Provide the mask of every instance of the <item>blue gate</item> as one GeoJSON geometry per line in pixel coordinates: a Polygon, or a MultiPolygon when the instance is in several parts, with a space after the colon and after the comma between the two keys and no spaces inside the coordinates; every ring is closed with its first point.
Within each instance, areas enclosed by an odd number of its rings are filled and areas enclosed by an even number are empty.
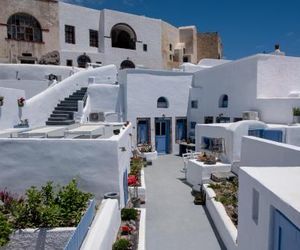
{"type": "Polygon", "coordinates": [[[298,228],[291,222],[281,213],[277,210],[275,210],[274,213],[274,221],[273,246],[273,250],[299,250],[300,248],[300,229],[298,228]]]}
{"type": "Polygon", "coordinates": [[[169,153],[169,149],[170,131],[170,120],[168,119],[164,119],[156,118],[155,123],[155,141],[156,149],[159,154],[165,154],[169,153]]]}

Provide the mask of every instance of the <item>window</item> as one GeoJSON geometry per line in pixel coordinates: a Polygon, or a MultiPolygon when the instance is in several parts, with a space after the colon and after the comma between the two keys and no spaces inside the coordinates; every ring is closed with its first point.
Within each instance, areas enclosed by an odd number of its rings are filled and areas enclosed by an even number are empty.
{"type": "Polygon", "coordinates": [[[236,117],[233,119],[233,123],[234,122],[242,121],[244,119],[240,117],[236,117]]]}
{"type": "Polygon", "coordinates": [[[78,66],[78,67],[85,68],[87,65],[87,63],[91,63],[91,59],[84,53],[83,55],[79,56],[77,60],[78,66]]]}
{"type": "Polygon", "coordinates": [[[135,31],[127,24],[123,23],[119,23],[112,27],[111,34],[112,47],[119,48],[135,50],[136,48],[136,43],[137,39],[135,31]]]}
{"type": "Polygon", "coordinates": [[[213,123],[214,118],[212,117],[214,116],[207,116],[205,117],[204,118],[204,122],[205,124],[209,124],[213,123]]]}
{"type": "Polygon", "coordinates": [[[157,104],[157,108],[168,108],[169,106],[167,99],[164,97],[160,97],[159,99],[158,97],[157,104]]]}
{"type": "Polygon", "coordinates": [[[147,44],[143,44],[143,51],[145,51],[146,53],[147,49],[147,44]]]}
{"type": "Polygon", "coordinates": [[[220,116],[222,117],[218,116],[220,117],[216,117],[216,123],[229,123],[230,121],[230,117],[226,117],[220,116]]]}
{"type": "Polygon", "coordinates": [[[224,94],[220,96],[219,101],[219,108],[227,108],[228,106],[228,95],[224,94]]]}
{"type": "Polygon", "coordinates": [[[185,118],[176,118],[176,129],[175,133],[176,132],[175,136],[176,138],[176,142],[178,143],[182,141],[185,141],[187,138],[187,119],[185,118]]]}
{"type": "Polygon", "coordinates": [[[75,44],[75,28],[74,26],[66,25],[65,26],[65,42],[71,44],[75,44]]]}
{"type": "Polygon", "coordinates": [[[196,122],[191,122],[190,125],[191,129],[195,129],[196,125],[196,122]]]}
{"type": "Polygon", "coordinates": [[[259,212],[259,194],[257,190],[253,189],[252,192],[252,218],[255,223],[258,224],[259,212]]]}
{"type": "Polygon", "coordinates": [[[66,65],[69,66],[73,66],[73,60],[69,59],[67,60],[66,61],[66,65]]]}
{"type": "Polygon", "coordinates": [[[33,16],[23,13],[13,14],[8,20],[7,25],[7,35],[8,39],[12,39],[24,41],[35,42],[42,42],[42,31],[40,23],[33,16]]]}
{"type": "Polygon", "coordinates": [[[172,51],[173,49],[172,44],[169,44],[169,50],[172,51]]]}
{"type": "Polygon", "coordinates": [[[128,60],[124,60],[120,65],[120,69],[133,68],[135,68],[135,64],[131,61],[127,59],[128,60]]]}
{"type": "Polygon", "coordinates": [[[191,103],[191,108],[196,109],[198,108],[198,101],[196,100],[192,100],[191,103]]]}
{"type": "Polygon", "coordinates": [[[90,47],[98,47],[98,31],[96,30],[89,30],[90,42],[90,47]]]}
{"type": "Polygon", "coordinates": [[[173,61],[173,55],[169,55],[169,60],[172,61],[173,61]]]}

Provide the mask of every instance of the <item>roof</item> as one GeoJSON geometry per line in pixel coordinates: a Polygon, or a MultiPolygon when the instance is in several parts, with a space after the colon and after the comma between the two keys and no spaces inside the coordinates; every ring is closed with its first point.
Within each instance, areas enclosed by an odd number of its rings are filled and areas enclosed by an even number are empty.
{"type": "Polygon", "coordinates": [[[300,166],[298,167],[242,167],[241,169],[253,178],[255,179],[274,194],[274,195],[278,197],[285,203],[292,207],[296,210],[300,212],[300,166]]]}

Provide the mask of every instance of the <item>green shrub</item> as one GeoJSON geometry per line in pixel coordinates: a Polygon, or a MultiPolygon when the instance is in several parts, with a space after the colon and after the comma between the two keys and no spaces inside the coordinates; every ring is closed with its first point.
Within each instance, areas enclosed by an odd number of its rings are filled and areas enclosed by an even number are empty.
{"type": "Polygon", "coordinates": [[[9,223],[7,218],[0,212],[0,246],[2,246],[6,245],[9,241],[9,236],[12,231],[11,226],[11,224],[9,223]]]}
{"type": "Polygon", "coordinates": [[[125,239],[120,239],[116,241],[113,245],[112,249],[115,250],[128,250],[130,246],[130,244],[129,240],[125,239]]]}
{"type": "Polygon", "coordinates": [[[300,116],[300,108],[298,107],[294,107],[293,110],[293,116],[300,116]]]}
{"type": "Polygon", "coordinates": [[[121,218],[123,221],[132,220],[136,220],[136,219],[138,215],[138,211],[136,209],[132,208],[123,208],[121,211],[121,218]]]}

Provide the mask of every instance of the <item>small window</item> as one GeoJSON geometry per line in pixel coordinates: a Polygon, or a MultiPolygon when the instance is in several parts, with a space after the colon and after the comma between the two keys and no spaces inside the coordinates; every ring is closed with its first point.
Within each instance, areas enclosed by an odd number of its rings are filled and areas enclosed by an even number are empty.
{"type": "Polygon", "coordinates": [[[146,53],[147,49],[147,44],[143,44],[143,51],[145,51],[146,53]]]}
{"type": "Polygon", "coordinates": [[[234,122],[242,121],[244,119],[240,117],[236,117],[233,119],[233,123],[234,122]]]}
{"type": "Polygon", "coordinates": [[[218,116],[220,117],[216,117],[216,123],[230,123],[230,117],[226,117],[220,116],[222,117],[218,116]]]}
{"type": "Polygon", "coordinates": [[[66,25],[65,26],[65,42],[71,44],[75,44],[75,28],[74,26],[66,25]]]}
{"type": "Polygon", "coordinates": [[[255,223],[258,224],[259,214],[259,194],[257,190],[253,189],[252,192],[252,218],[255,223]]]}
{"type": "Polygon", "coordinates": [[[91,30],[89,31],[90,39],[90,47],[98,47],[98,31],[96,30],[91,30]]]}
{"type": "Polygon", "coordinates": [[[224,94],[225,95],[221,95],[219,99],[219,108],[227,108],[228,106],[228,95],[224,94]]]}
{"type": "Polygon", "coordinates": [[[169,55],[169,60],[172,61],[173,61],[173,55],[169,55]]]}
{"type": "Polygon", "coordinates": [[[66,65],[69,66],[73,66],[73,60],[69,59],[67,60],[66,61],[66,65]]]}
{"type": "Polygon", "coordinates": [[[196,100],[192,100],[191,103],[191,108],[196,109],[198,108],[198,101],[196,100]]]}
{"type": "Polygon", "coordinates": [[[186,54],[186,50],[187,49],[183,48],[183,54],[186,54]]]}
{"type": "Polygon", "coordinates": [[[173,49],[172,44],[169,44],[169,50],[172,51],[173,49]]]}
{"type": "Polygon", "coordinates": [[[195,129],[196,125],[196,122],[191,122],[190,125],[191,129],[195,129]]]}
{"type": "Polygon", "coordinates": [[[208,116],[204,117],[204,122],[205,124],[209,124],[213,123],[214,117],[212,116],[208,116]]]}
{"type": "Polygon", "coordinates": [[[157,108],[167,108],[169,107],[168,100],[164,97],[160,97],[159,99],[158,97],[157,104],[157,108]]]}

